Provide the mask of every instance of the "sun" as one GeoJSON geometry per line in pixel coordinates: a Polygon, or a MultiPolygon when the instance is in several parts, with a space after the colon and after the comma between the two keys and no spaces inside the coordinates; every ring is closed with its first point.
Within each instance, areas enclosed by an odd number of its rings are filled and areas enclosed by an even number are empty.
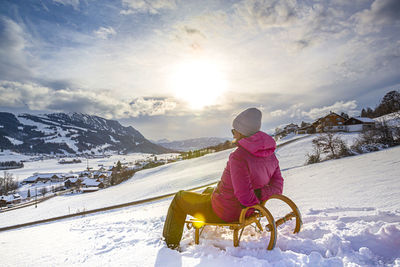
{"type": "Polygon", "coordinates": [[[201,109],[207,106],[215,104],[220,96],[227,90],[227,81],[223,74],[223,73],[219,64],[210,60],[189,60],[187,61],[181,62],[172,68],[170,79],[171,88],[175,96],[176,97],[188,103],[191,108],[196,109],[201,109]]]}

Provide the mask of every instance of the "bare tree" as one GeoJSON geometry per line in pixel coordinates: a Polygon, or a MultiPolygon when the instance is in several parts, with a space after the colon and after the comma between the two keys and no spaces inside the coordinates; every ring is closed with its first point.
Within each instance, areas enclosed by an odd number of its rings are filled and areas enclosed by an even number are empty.
{"type": "Polygon", "coordinates": [[[9,173],[6,171],[4,171],[4,173],[3,177],[0,177],[0,194],[3,195],[3,194],[7,195],[8,193],[13,191],[17,189],[18,187],[18,183],[13,176],[13,174],[9,173]]]}
{"type": "Polygon", "coordinates": [[[342,139],[334,133],[325,133],[320,135],[312,141],[313,145],[316,147],[320,148],[323,153],[327,153],[328,154],[328,158],[337,158],[340,156],[341,152],[346,146],[346,145],[342,139]]]}
{"type": "Polygon", "coordinates": [[[346,144],[337,134],[333,133],[323,133],[318,136],[312,140],[313,148],[313,153],[307,155],[307,160],[306,164],[311,164],[316,163],[322,161],[321,156],[323,154],[327,154],[326,159],[333,159],[347,156],[352,155],[346,144]]]}

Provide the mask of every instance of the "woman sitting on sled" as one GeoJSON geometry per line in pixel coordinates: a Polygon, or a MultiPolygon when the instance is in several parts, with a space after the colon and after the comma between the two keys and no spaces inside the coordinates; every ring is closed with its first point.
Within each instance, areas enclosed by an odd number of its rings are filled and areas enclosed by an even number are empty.
{"type": "Polygon", "coordinates": [[[208,188],[205,192],[199,193],[184,191],[179,191],[175,196],[170,205],[164,226],[163,235],[168,247],[173,248],[178,248],[182,236],[185,220],[188,214],[204,221],[218,223],[238,221],[242,208],[255,205],[275,194],[282,194],[283,184],[283,180],[278,161],[274,153],[276,148],[276,144],[273,138],[260,130],[261,126],[261,111],[255,108],[249,108],[238,115],[233,121],[233,125],[232,134],[238,147],[235,151],[231,153],[221,179],[215,189],[208,188]]]}

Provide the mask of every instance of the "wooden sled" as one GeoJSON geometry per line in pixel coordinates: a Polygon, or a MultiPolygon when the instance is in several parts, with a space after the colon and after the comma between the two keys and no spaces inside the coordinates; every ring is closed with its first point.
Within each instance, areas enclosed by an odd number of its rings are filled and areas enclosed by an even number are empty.
{"type": "Polygon", "coordinates": [[[245,227],[254,223],[257,228],[261,231],[265,231],[270,232],[270,239],[268,243],[267,249],[271,250],[275,247],[277,236],[277,227],[294,218],[296,219],[296,225],[293,233],[297,233],[300,231],[302,224],[301,214],[294,202],[284,195],[272,195],[269,199],[259,204],[249,207],[244,208],[241,212],[240,217],[238,222],[224,223],[216,223],[206,222],[195,218],[185,221],[186,225],[189,230],[193,228],[195,229],[195,244],[199,244],[199,238],[206,225],[211,225],[221,227],[229,227],[229,229],[233,230],[233,244],[235,247],[239,246],[241,236],[245,227]],[[292,211],[281,218],[274,220],[274,218],[270,212],[265,206],[266,202],[272,199],[278,199],[286,203],[290,207],[292,211]],[[249,209],[254,209],[254,213],[248,217],[244,217],[249,209]],[[268,223],[263,227],[262,222],[265,218],[268,223]]]}

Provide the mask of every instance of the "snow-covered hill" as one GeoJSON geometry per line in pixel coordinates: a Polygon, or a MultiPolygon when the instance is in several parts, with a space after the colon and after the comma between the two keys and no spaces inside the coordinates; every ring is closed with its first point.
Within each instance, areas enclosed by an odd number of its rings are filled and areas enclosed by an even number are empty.
{"type": "Polygon", "coordinates": [[[374,119],[375,120],[379,122],[384,122],[389,126],[393,126],[400,127],[400,111],[396,111],[398,112],[395,112],[388,114],[382,116],[374,119]]]}
{"type": "MultiPolygon", "coordinates": [[[[31,265],[52,266],[56,265],[113,266],[294,266],[400,266],[400,180],[400,147],[306,166],[300,166],[305,154],[311,147],[311,138],[306,138],[281,148],[277,152],[285,180],[284,194],[293,199],[302,211],[304,224],[302,231],[297,235],[292,235],[293,221],[283,226],[279,231],[276,249],[272,251],[266,251],[266,234],[258,234],[250,226],[245,232],[239,247],[233,248],[231,232],[227,229],[206,228],[198,245],[193,245],[193,233],[185,229],[181,253],[166,248],[160,237],[170,199],[97,214],[24,228],[0,233],[0,240],[2,247],[2,266],[22,266],[31,265]]],[[[58,197],[40,204],[36,210],[42,210],[36,213],[34,206],[0,214],[0,221],[2,226],[33,219],[35,214],[39,218],[44,211],[54,215],[56,210],[66,211],[83,205],[87,208],[143,198],[193,187],[219,179],[230,151],[225,151],[203,157],[167,165],[137,173],[130,181],[108,189],[87,195],[58,197]]],[[[271,202],[270,210],[275,215],[284,209],[271,202]]]]}
{"type": "Polygon", "coordinates": [[[63,154],[101,154],[109,152],[132,152],[155,153],[167,153],[172,151],[150,142],[138,131],[131,126],[127,127],[122,126],[118,121],[113,120],[109,120],[96,116],[78,113],[58,113],[39,115],[23,114],[16,116],[12,113],[0,112],[0,147],[22,153],[63,154]]]}

